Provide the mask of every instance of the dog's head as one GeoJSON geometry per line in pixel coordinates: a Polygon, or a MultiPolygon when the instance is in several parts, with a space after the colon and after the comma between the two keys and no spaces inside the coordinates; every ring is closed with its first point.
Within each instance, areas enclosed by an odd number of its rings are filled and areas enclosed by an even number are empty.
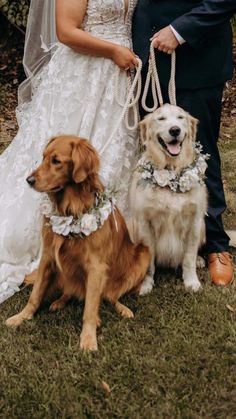
{"type": "Polygon", "coordinates": [[[168,104],[165,104],[159,108],[154,112],[146,117],[140,123],[140,135],[142,143],[152,152],[154,159],[156,155],[162,155],[172,160],[177,158],[181,154],[182,148],[188,144],[192,146],[196,139],[197,125],[198,121],[186,112],[180,107],[168,104]]]}
{"type": "Polygon", "coordinates": [[[55,193],[65,188],[66,185],[70,184],[80,184],[89,178],[95,189],[99,190],[103,188],[103,187],[98,177],[99,163],[99,158],[97,153],[93,146],[86,140],[73,136],[59,136],[50,140],[43,153],[43,160],[40,166],[27,178],[27,182],[36,190],[40,192],[55,193]]]}

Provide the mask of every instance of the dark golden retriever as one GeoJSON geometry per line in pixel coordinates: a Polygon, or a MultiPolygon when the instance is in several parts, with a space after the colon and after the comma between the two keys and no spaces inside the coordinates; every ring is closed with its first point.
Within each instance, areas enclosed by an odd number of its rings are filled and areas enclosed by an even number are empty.
{"type": "MultiPolygon", "coordinates": [[[[96,329],[100,322],[98,311],[101,298],[108,300],[114,304],[117,311],[122,315],[128,317],[133,317],[133,312],[117,301],[127,292],[139,288],[146,274],[150,261],[149,249],[141,244],[135,246],[131,241],[125,222],[119,210],[115,208],[101,227],[87,236],[81,237],[69,238],[53,232],[52,226],[48,224],[48,218],[45,217],[42,233],[43,241],[43,250],[39,268],[30,298],[25,308],[18,314],[8,319],[6,325],[15,327],[21,324],[25,319],[31,319],[45,297],[59,288],[62,293],[61,297],[52,303],[50,309],[54,310],[62,308],[71,297],[85,300],[82,330],[80,340],[80,349],[97,350],[96,329]]],[[[46,192],[55,210],[57,215],[75,217],[85,213],[94,205],[97,193],[101,193],[105,190],[98,176],[99,166],[99,159],[95,150],[86,140],[71,136],[60,136],[51,140],[45,150],[42,164],[27,178],[28,183],[38,192],[46,192]]]]}

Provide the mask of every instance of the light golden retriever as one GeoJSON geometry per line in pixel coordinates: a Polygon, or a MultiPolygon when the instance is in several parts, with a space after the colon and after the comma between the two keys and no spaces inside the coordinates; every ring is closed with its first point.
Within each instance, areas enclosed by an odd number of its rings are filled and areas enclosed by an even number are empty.
{"type": "MultiPolygon", "coordinates": [[[[207,209],[207,194],[205,185],[200,183],[185,193],[175,192],[168,187],[155,186],[143,181],[141,173],[136,169],[131,189],[131,205],[134,217],[134,240],[140,240],[148,246],[151,252],[151,263],[149,271],[141,287],[140,294],[149,293],[154,284],[155,260],[159,265],[175,268],[182,265],[183,273],[183,279],[186,289],[197,291],[201,286],[196,271],[196,262],[199,247],[205,242],[205,226],[204,219],[207,209]]],[[[176,106],[166,104],[148,116],[140,123],[141,141],[145,148],[142,159],[153,164],[155,168],[159,170],[163,169],[162,175],[167,168],[178,173],[193,163],[195,156],[195,143],[197,127],[197,121],[182,109],[176,106]]]]}
{"type": "MultiPolygon", "coordinates": [[[[83,324],[80,340],[80,349],[97,350],[96,329],[100,322],[98,311],[101,298],[107,299],[114,304],[117,311],[125,317],[133,317],[133,312],[117,301],[128,291],[138,289],[146,274],[150,261],[150,254],[148,248],[140,243],[136,246],[132,243],[124,220],[119,210],[115,208],[101,227],[89,235],[82,237],[70,238],[54,233],[48,222],[48,218],[45,218],[42,232],[43,242],[43,250],[39,268],[36,277],[31,295],[25,308],[18,314],[8,319],[6,325],[15,327],[19,326],[25,319],[31,319],[38,308],[47,295],[52,294],[57,290],[61,290],[61,297],[52,303],[50,309],[55,310],[63,308],[66,302],[72,297],[85,300],[83,324]]],[[[97,193],[101,193],[104,189],[98,175],[99,167],[99,159],[96,151],[86,140],[71,136],[61,136],[51,140],[45,150],[42,164],[27,178],[28,183],[37,191],[47,193],[58,215],[75,217],[85,213],[94,205],[97,193]]]]}

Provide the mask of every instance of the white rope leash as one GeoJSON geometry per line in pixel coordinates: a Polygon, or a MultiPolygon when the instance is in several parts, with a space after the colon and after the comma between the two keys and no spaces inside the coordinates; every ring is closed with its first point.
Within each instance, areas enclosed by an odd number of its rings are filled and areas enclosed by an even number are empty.
{"type": "Polygon", "coordinates": [[[127,92],[132,91],[132,95],[129,102],[121,103],[121,100],[119,98],[119,90],[118,86],[119,82],[119,73],[117,73],[116,78],[116,86],[115,95],[116,101],[121,107],[126,108],[125,119],[125,125],[128,130],[133,130],[137,127],[139,119],[139,114],[137,105],[141,94],[142,82],[141,77],[142,63],[140,59],[138,59],[138,65],[136,71],[136,75],[134,79],[132,85],[132,79],[130,74],[127,75],[127,92]],[[131,109],[133,112],[133,118],[134,120],[133,125],[130,124],[129,119],[131,109]]]}
{"type": "Polygon", "coordinates": [[[176,96],[176,85],[175,81],[176,75],[176,52],[174,51],[171,55],[171,74],[168,89],[168,93],[171,106],[172,105],[177,105],[176,96]]]}
{"type": "Polygon", "coordinates": [[[121,114],[110,136],[99,152],[100,155],[104,153],[105,150],[113,139],[115,134],[119,127],[123,119],[125,118],[125,122],[127,129],[132,130],[136,128],[138,124],[138,106],[136,106],[139,100],[141,93],[141,79],[142,61],[138,58],[138,65],[136,70],[136,74],[132,83],[130,76],[128,76],[129,92],[125,103],[123,104],[119,101],[118,94],[118,83],[119,73],[123,70],[117,69],[116,82],[116,86],[115,97],[118,104],[123,107],[121,114]],[[134,122],[132,126],[129,123],[129,111],[132,107],[133,113],[134,122]],[[135,91],[136,88],[136,93],[135,91]]]}
{"type": "MultiPolygon", "coordinates": [[[[102,155],[111,142],[123,119],[125,120],[125,125],[128,130],[133,130],[137,128],[139,120],[138,106],[137,105],[141,95],[142,83],[141,74],[142,66],[142,62],[139,58],[135,76],[132,83],[131,76],[128,76],[128,80],[127,85],[128,95],[125,103],[121,103],[119,96],[119,91],[118,87],[119,81],[119,75],[121,70],[117,67],[115,97],[117,102],[123,109],[110,136],[99,152],[100,155],[102,155]],[[131,126],[129,120],[131,110],[133,113],[133,123],[131,126]]],[[[151,43],[150,51],[148,71],[144,88],[141,104],[144,110],[149,113],[155,111],[160,105],[161,107],[164,103],[160,83],[154,49],[153,45],[151,43]],[[146,102],[149,89],[151,89],[153,100],[153,107],[148,107],[146,102]]],[[[175,51],[171,55],[171,74],[168,89],[170,104],[176,105],[176,88],[175,84],[176,64],[176,55],[175,51]]]]}
{"type": "Polygon", "coordinates": [[[147,112],[151,112],[155,111],[158,107],[158,100],[161,107],[163,104],[163,98],[161,90],[160,84],[155,57],[154,46],[153,48],[152,43],[150,47],[150,52],[148,70],[142,98],[141,102],[143,109],[147,112]],[[149,107],[146,103],[149,88],[151,88],[152,95],[153,99],[153,107],[149,107]]]}
{"type": "MultiPolygon", "coordinates": [[[[158,107],[164,104],[161,90],[160,83],[155,55],[154,48],[151,43],[150,50],[149,63],[147,75],[142,98],[141,102],[143,109],[147,112],[154,112],[158,107]],[[146,102],[149,89],[151,89],[153,101],[153,106],[149,107],[146,102]]],[[[176,105],[176,91],[175,84],[176,62],[176,55],[175,50],[171,55],[171,73],[168,90],[170,104],[176,105]]]]}

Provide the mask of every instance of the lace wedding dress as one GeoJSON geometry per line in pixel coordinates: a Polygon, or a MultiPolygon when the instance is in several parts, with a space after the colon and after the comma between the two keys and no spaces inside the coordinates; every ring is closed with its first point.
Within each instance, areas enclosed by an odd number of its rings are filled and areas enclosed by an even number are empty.
{"type": "MultiPolygon", "coordinates": [[[[50,61],[37,76],[33,86],[33,94],[31,102],[17,110],[19,131],[12,143],[0,157],[0,303],[18,291],[25,276],[37,267],[39,257],[41,220],[40,207],[41,195],[30,189],[25,180],[32,170],[40,163],[43,150],[49,138],[59,134],[73,134],[89,139],[99,152],[111,134],[122,109],[118,102],[125,102],[127,86],[127,73],[119,70],[112,60],[82,55],[59,43],[55,47],[50,61]],[[118,73],[119,100],[117,102],[115,94],[117,71],[118,73]]],[[[131,48],[131,21],[135,1],[130,0],[127,12],[124,0],[89,0],[83,25],[83,29],[98,37],[131,48]]],[[[136,133],[127,131],[123,121],[101,157],[101,175],[105,184],[114,186],[121,191],[118,205],[122,210],[126,210],[127,194],[137,146],[136,133]]]]}

